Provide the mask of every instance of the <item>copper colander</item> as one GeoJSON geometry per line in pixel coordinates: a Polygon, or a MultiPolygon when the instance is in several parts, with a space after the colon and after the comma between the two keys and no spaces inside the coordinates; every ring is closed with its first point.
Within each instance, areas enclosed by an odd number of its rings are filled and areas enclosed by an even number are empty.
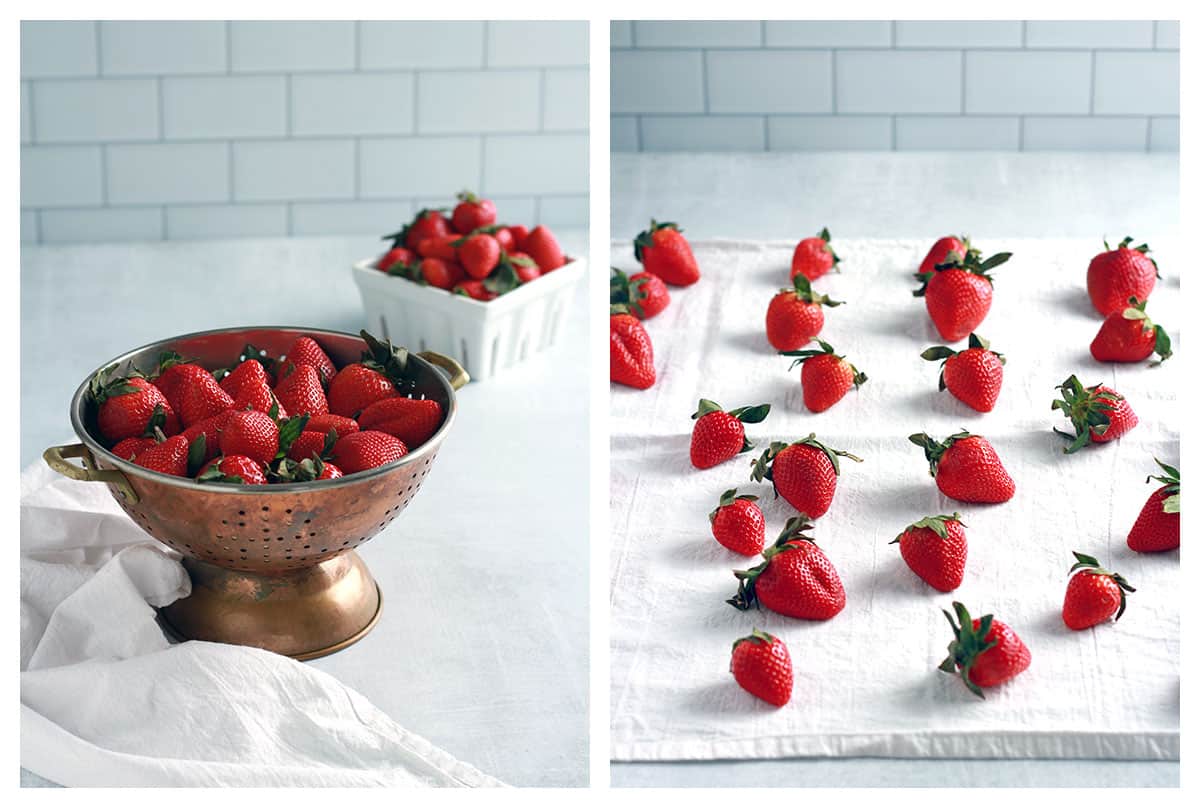
{"type": "MultiPolygon", "coordinates": [[[[440,401],[446,416],[432,438],[397,462],[334,480],[261,486],[209,484],[154,472],[119,458],[103,447],[96,425],[96,408],[88,389],[89,374],[73,397],[69,416],[81,443],[48,448],[43,457],[53,469],[76,480],[104,482],[129,517],[150,536],[181,554],[192,581],[192,594],[159,611],[164,625],[179,637],[252,645],[306,660],[339,650],[363,637],[378,621],[382,600],[377,586],[355,548],[389,525],[417,494],[456,415],[455,391],[470,379],[454,360],[431,352],[410,355],[412,385],[401,394],[440,401]],[[66,460],[79,457],[82,468],[66,460]]],[[[367,346],[359,336],[339,332],[281,327],[215,329],[149,344],[103,364],[118,364],[117,374],[133,367],[150,371],[163,351],[172,350],[212,370],[232,364],[248,343],[279,357],[302,334],[314,338],[339,368],[359,360],[367,346]]]]}

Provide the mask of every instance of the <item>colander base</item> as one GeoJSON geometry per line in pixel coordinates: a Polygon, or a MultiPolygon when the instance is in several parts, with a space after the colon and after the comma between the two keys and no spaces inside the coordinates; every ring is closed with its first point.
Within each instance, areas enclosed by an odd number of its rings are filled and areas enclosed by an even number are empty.
{"type": "Polygon", "coordinates": [[[159,610],[160,619],[169,632],[181,639],[201,640],[262,648],[300,660],[313,659],[342,650],[365,636],[377,624],[382,608],[382,596],[373,577],[357,553],[349,551],[312,566],[269,575],[230,570],[190,558],[182,560],[192,582],[192,594],[159,610]]]}

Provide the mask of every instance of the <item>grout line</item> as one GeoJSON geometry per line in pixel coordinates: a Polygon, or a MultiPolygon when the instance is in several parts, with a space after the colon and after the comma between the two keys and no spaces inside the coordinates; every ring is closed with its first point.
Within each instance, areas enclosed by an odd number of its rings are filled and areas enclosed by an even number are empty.
{"type": "Polygon", "coordinates": [[[542,132],[546,131],[546,126],[545,117],[547,108],[546,101],[546,86],[547,72],[545,68],[538,70],[539,76],[539,95],[538,102],[539,106],[538,113],[538,131],[542,132]]]}
{"type": "Polygon", "coordinates": [[[232,22],[227,20],[224,25],[226,58],[225,60],[226,74],[232,74],[233,70],[233,56],[232,33],[232,22]]]}
{"type": "Polygon", "coordinates": [[[764,115],[762,118],[763,150],[767,152],[771,151],[770,133],[768,116],[764,115]]]}
{"type": "Polygon", "coordinates": [[[835,48],[830,51],[831,75],[831,111],[834,116],[838,114],[837,70],[837,65],[838,49],[835,48]]]}
{"type": "Polygon", "coordinates": [[[897,145],[898,141],[897,130],[898,129],[897,116],[893,114],[890,117],[890,147],[893,152],[897,151],[897,145]]]}
{"type": "Polygon", "coordinates": [[[1152,149],[1152,120],[1151,116],[1146,117],[1145,150],[1148,154],[1152,149]]]}
{"type": "Polygon", "coordinates": [[[37,82],[29,80],[25,82],[28,89],[27,93],[28,99],[29,125],[29,145],[33,145],[38,144],[35,109],[35,86],[37,82]]]}
{"type": "Polygon", "coordinates": [[[288,139],[292,137],[294,128],[292,119],[293,115],[293,104],[292,93],[293,89],[292,78],[292,74],[288,73],[284,75],[285,85],[285,130],[284,137],[288,139]]]}
{"type": "Polygon", "coordinates": [[[629,20],[630,30],[630,49],[638,49],[637,34],[637,20],[629,20]]]}
{"type": "Polygon", "coordinates": [[[1096,78],[1096,71],[1097,61],[1096,50],[1091,51],[1090,66],[1090,76],[1089,105],[1088,116],[1095,115],[1096,78]]]}
{"type": "Polygon", "coordinates": [[[356,73],[361,67],[361,36],[362,20],[354,20],[354,40],[355,44],[354,49],[354,67],[356,73]]]}
{"type": "Polygon", "coordinates": [[[355,137],[353,143],[353,192],[355,200],[361,200],[361,138],[355,137]]]}
{"type": "Polygon", "coordinates": [[[285,232],[288,237],[293,236],[293,207],[295,203],[292,201],[287,201],[285,204],[285,232]]]}
{"type": "Polygon", "coordinates": [[[960,54],[960,115],[966,115],[967,97],[967,55],[964,49],[960,54]]]}
{"type": "Polygon", "coordinates": [[[43,243],[42,210],[37,209],[33,211],[34,215],[35,231],[35,243],[39,244],[43,243]]]}
{"type": "Polygon", "coordinates": [[[486,150],[487,134],[479,135],[480,162],[479,171],[476,181],[474,191],[477,193],[485,193],[484,183],[484,179],[486,175],[486,150]]]}
{"type": "Polygon", "coordinates": [[[1027,48],[1027,31],[1028,21],[1022,19],[1021,24],[1021,33],[1020,46],[1023,50],[1027,48]]]}
{"type": "Polygon", "coordinates": [[[412,72],[412,78],[413,86],[412,90],[413,98],[412,123],[412,134],[416,135],[420,133],[419,120],[419,102],[420,98],[419,93],[420,86],[419,75],[419,71],[414,69],[412,72]]]}
{"type": "Polygon", "coordinates": [[[1017,151],[1021,152],[1025,151],[1025,126],[1026,116],[1020,115],[1018,118],[1018,136],[1017,151]]]}
{"type": "Polygon", "coordinates": [[[165,116],[165,95],[164,80],[162,76],[157,76],[156,81],[157,124],[158,128],[158,142],[166,141],[165,116]]]}
{"type": "Polygon", "coordinates": [[[101,189],[101,207],[108,207],[108,182],[109,178],[108,165],[108,154],[109,144],[103,143],[99,144],[100,150],[100,167],[101,189]]]}
{"type": "Polygon", "coordinates": [[[637,148],[638,153],[644,152],[642,128],[642,124],[643,116],[638,114],[635,118],[635,129],[637,148]]]}
{"type": "Polygon", "coordinates": [[[483,24],[482,49],[482,69],[488,69],[490,56],[488,44],[490,31],[490,21],[484,19],[483,24]]]}
{"type": "Polygon", "coordinates": [[[227,148],[227,168],[229,191],[229,202],[233,204],[236,200],[236,175],[234,165],[235,158],[234,155],[234,142],[230,140],[226,142],[227,148]]]}
{"type": "Polygon", "coordinates": [[[94,38],[96,57],[96,63],[94,76],[99,77],[103,75],[102,68],[103,63],[102,56],[102,48],[101,25],[101,21],[93,21],[94,38]]]}
{"type": "Polygon", "coordinates": [[[160,206],[160,241],[168,241],[167,210],[166,204],[160,206]]]}
{"type": "Polygon", "coordinates": [[[1159,20],[1154,20],[1152,23],[1152,27],[1151,48],[1155,50],[1159,50],[1158,41],[1159,20]]]}
{"type": "Polygon", "coordinates": [[[759,21],[760,25],[760,30],[759,34],[760,38],[760,48],[767,48],[767,22],[765,19],[759,21]]]}
{"type": "Polygon", "coordinates": [[[709,85],[708,56],[708,51],[702,48],[700,52],[701,60],[701,68],[702,88],[704,107],[704,114],[708,114],[710,110],[709,85]]]}
{"type": "Polygon", "coordinates": [[[897,33],[897,20],[890,20],[889,34],[890,40],[889,47],[893,49],[897,47],[898,38],[897,33]]]}

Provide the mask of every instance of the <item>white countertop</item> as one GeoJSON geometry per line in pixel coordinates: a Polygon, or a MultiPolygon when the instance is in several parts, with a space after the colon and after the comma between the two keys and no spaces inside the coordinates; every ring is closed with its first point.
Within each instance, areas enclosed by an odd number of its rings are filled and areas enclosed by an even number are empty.
{"type": "MultiPolygon", "coordinates": [[[[427,481],[402,518],[360,549],[384,593],[384,616],[371,634],[347,650],[310,663],[356,689],[403,726],[486,772],[512,785],[584,785],[587,780],[588,587],[587,482],[588,368],[567,358],[584,353],[587,325],[585,286],[581,284],[564,333],[553,349],[500,376],[460,390],[458,419],[427,481]]],[[[67,408],[75,388],[97,365],[133,347],[174,334],[237,325],[293,325],[356,331],[363,326],[360,298],[349,274],[352,261],[379,251],[379,241],[368,237],[155,243],[22,248],[21,463],[36,462],[47,445],[72,441],[67,408]]],[[[586,252],[586,233],[562,232],[559,237],[569,252],[586,252]]]]}

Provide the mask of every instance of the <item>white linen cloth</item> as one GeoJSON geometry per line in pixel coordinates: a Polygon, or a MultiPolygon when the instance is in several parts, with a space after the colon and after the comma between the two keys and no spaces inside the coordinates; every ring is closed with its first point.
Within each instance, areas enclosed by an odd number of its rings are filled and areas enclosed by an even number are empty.
{"type": "Polygon", "coordinates": [[[155,609],[190,593],[190,583],[177,555],[147,538],[117,506],[105,486],[67,481],[39,463],[22,472],[21,486],[21,766],[49,780],[69,786],[492,786],[500,783],[399,726],[359,694],[324,673],[283,656],[256,649],[205,642],[170,643],[155,620],[155,609]]]}
{"type": "MultiPolygon", "coordinates": [[[[994,304],[978,333],[1008,359],[996,410],[979,414],[938,389],[939,364],[918,357],[928,346],[945,344],[930,323],[912,275],[930,245],[927,241],[833,240],[843,269],[815,281],[815,288],[847,304],[827,311],[823,337],[870,378],[824,414],[803,409],[798,373],[767,344],[763,322],[768,301],[787,282],[793,243],[701,242],[693,246],[704,277],[689,289],[671,289],[672,305],[645,325],[654,345],[658,382],[646,392],[613,385],[611,393],[611,757],[623,761],[644,761],[831,756],[1179,759],[1179,669],[1178,552],[1141,556],[1127,549],[1124,538],[1151,490],[1144,477],[1179,459],[1176,396],[1179,359],[1158,366],[1100,364],[1087,351],[1100,323],[1085,294],[1085,273],[1099,242],[982,239],[983,255],[1011,249],[1014,258],[996,270],[994,304]],[[862,464],[844,458],[836,497],[812,534],[840,572],[848,596],[845,610],[828,622],[807,622],[764,611],[740,612],[723,602],[737,590],[732,570],[755,565],[713,541],[707,515],[727,488],[760,495],[770,543],[795,511],[766,484],[750,482],[750,463],[772,440],[799,440],[812,432],[829,445],[861,456],[862,464]],[[979,701],[957,679],[936,670],[951,636],[942,612],[954,599],[1012,625],[1033,653],[1031,668],[979,701]],[[990,506],[956,503],[938,493],[921,450],[906,437],[922,430],[940,440],[964,428],[989,438],[1017,485],[1011,502],[990,506]],[[1067,455],[1051,427],[1071,428],[1050,406],[1057,385],[1074,372],[1085,385],[1109,383],[1128,398],[1141,422],[1125,439],[1067,455]],[[954,594],[937,593],[907,569],[891,539],[922,516],[956,511],[966,522],[969,550],[965,582],[954,594]],[[1064,627],[1060,614],[1073,549],[1094,555],[1137,587],[1120,622],[1076,633],[1064,627]],[[757,448],[713,469],[698,471],[688,463],[691,417],[701,396],[731,408],[769,402],[773,409],[764,423],[746,427],[757,448]],[[778,710],[740,690],[728,670],[731,644],[756,626],[786,641],[796,674],[792,702],[778,710]]],[[[1151,317],[1166,324],[1179,351],[1179,271],[1168,245],[1154,245],[1163,275],[1147,306],[1151,317]]],[[[617,266],[634,267],[628,242],[612,245],[617,266]]]]}

